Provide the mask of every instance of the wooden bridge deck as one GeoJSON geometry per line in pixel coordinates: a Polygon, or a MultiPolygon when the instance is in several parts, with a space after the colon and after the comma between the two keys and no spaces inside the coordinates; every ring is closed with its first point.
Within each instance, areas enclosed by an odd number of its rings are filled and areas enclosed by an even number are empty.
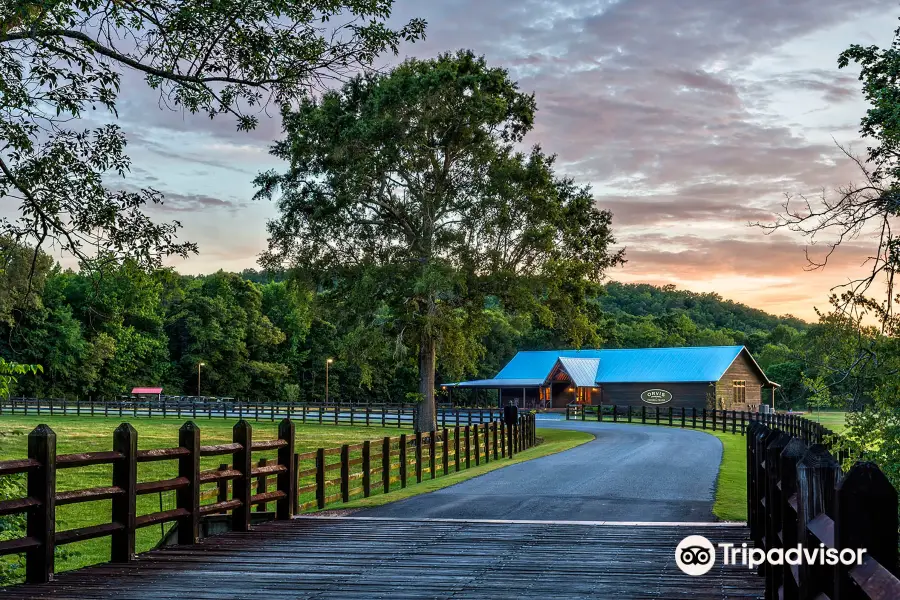
{"type": "Polygon", "coordinates": [[[704,535],[713,542],[735,542],[738,546],[749,538],[746,527],[632,525],[524,522],[440,521],[299,518],[292,521],[264,524],[245,534],[231,533],[209,538],[194,546],[175,546],[146,553],[128,565],[101,565],[59,575],[49,584],[0,590],[0,598],[157,599],[209,599],[406,598],[760,598],[764,581],[745,567],[716,565],[710,573],[696,578],[681,573],[674,561],[674,546],[688,534],[704,535]]]}

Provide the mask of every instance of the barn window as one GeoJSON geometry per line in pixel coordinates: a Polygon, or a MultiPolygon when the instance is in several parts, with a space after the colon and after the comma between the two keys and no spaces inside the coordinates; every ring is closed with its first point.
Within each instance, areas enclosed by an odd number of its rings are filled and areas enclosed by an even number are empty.
{"type": "Polygon", "coordinates": [[[746,400],[746,380],[733,380],[733,404],[744,404],[746,400]]]}

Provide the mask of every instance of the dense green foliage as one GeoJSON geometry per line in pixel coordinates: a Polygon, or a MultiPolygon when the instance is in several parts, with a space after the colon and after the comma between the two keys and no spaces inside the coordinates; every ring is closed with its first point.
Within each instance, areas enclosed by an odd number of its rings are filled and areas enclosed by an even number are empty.
{"type": "Polygon", "coordinates": [[[623,262],[623,252],[612,249],[611,214],[597,207],[590,191],[555,173],[555,159],[536,146],[523,153],[518,146],[533,127],[536,107],[533,95],[522,93],[504,69],[490,66],[469,50],[425,60],[409,59],[386,74],[363,74],[338,89],[284,111],[285,138],[271,152],[291,165],[285,174],[270,172],[259,177],[260,197],[276,200],[280,216],[269,223],[269,248],[261,261],[266,267],[291,269],[296,279],[317,289],[355,341],[356,350],[349,355],[369,382],[384,355],[417,356],[421,404],[418,427],[426,431],[434,427],[435,368],[440,361],[449,372],[472,371],[485,351],[481,339],[489,327],[483,310],[488,299],[510,314],[528,314],[556,332],[568,344],[582,345],[600,342],[590,321],[597,308],[592,300],[607,269],[623,262]]]}
{"type": "Polygon", "coordinates": [[[37,246],[47,244],[84,260],[94,260],[93,250],[133,260],[143,265],[158,265],[164,255],[186,255],[196,251],[196,244],[176,240],[177,222],[156,224],[143,211],[145,205],[163,201],[158,190],[104,185],[105,180],[125,176],[131,168],[123,132],[114,122],[87,130],[72,129],[84,114],[99,108],[116,120],[124,69],[145,76],[148,93],[160,95],[160,105],[214,117],[225,114],[235,118],[239,130],[253,129],[264,106],[289,103],[327,81],[369,68],[383,51],[397,52],[400,43],[424,36],[425,22],[416,18],[395,29],[387,25],[394,0],[254,0],[105,2],[98,0],[22,0],[0,4],[0,197],[16,205],[19,218],[0,221],[0,233],[37,246]]]}
{"type": "MultiPolygon", "coordinates": [[[[128,392],[132,386],[162,385],[167,393],[197,394],[197,364],[202,361],[201,394],[250,399],[323,400],[326,358],[335,358],[330,371],[330,396],[353,401],[394,402],[408,400],[418,387],[417,356],[397,353],[394,340],[376,329],[382,326],[376,317],[369,328],[360,327],[355,316],[347,314],[347,303],[327,288],[316,292],[280,277],[253,270],[235,274],[221,272],[201,277],[180,275],[170,270],[144,271],[129,263],[102,271],[77,273],[62,269],[43,259],[28,305],[9,312],[9,321],[0,323],[0,359],[43,366],[43,373],[19,377],[12,394],[42,397],[109,398],[128,392]]],[[[815,378],[831,366],[817,363],[822,345],[849,350],[851,339],[838,337],[826,324],[808,326],[794,319],[783,320],[707,294],[697,306],[685,307],[685,299],[696,296],[684,291],[614,283],[605,286],[609,292],[590,302],[592,309],[582,325],[592,341],[583,347],[634,347],[672,345],[746,344],[774,380],[783,384],[778,406],[802,406],[808,393],[802,377],[815,378]],[[700,326],[718,322],[736,327],[700,326]]],[[[540,311],[509,311],[490,295],[478,312],[484,325],[474,342],[477,352],[470,360],[438,354],[437,382],[493,376],[518,350],[559,348],[573,345],[565,329],[543,320],[540,311]]]]}

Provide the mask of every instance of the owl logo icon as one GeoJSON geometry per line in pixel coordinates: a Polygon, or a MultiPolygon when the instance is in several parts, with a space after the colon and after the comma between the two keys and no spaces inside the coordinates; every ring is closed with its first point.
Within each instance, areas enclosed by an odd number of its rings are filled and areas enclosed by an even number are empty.
{"type": "Polygon", "coordinates": [[[675,550],[675,555],[676,563],[681,570],[688,575],[695,576],[703,575],[711,570],[715,563],[715,549],[712,543],[705,537],[696,535],[692,535],[685,538],[678,544],[675,550]]]}

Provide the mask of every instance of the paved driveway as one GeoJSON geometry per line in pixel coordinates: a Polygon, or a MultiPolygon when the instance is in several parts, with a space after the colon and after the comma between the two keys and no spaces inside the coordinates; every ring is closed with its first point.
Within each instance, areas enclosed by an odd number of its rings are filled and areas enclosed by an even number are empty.
{"type": "Polygon", "coordinates": [[[579,521],[680,521],[707,522],[715,520],[712,514],[715,485],[722,452],[721,441],[705,433],[675,428],[621,424],[540,420],[538,426],[588,431],[597,436],[595,440],[561,453],[507,467],[441,490],[359,512],[357,516],[423,518],[500,519],[525,519],[579,521]]]}

